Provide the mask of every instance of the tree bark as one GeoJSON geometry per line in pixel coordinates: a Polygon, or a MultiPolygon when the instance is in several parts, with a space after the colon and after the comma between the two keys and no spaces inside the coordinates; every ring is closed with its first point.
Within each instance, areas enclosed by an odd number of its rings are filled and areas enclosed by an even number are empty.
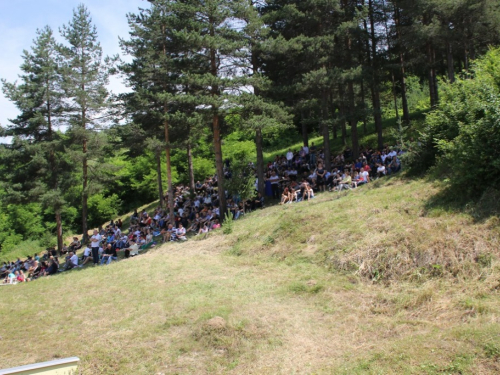
{"type": "Polygon", "coordinates": [[[307,146],[308,146],[308,133],[307,124],[305,120],[304,110],[302,108],[301,110],[301,125],[303,144],[307,146]]]}
{"type": "Polygon", "coordinates": [[[191,193],[195,193],[194,169],[193,164],[193,159],[191,141],[188,141],[187,146],[188,166],[189,181],[189,185],[191,193]]]}
{"type": "Polygon", "coordinates": [[[376,51],[377,43],[375,33],[375,28],[373,4],[373,0],[369,0],[370,37],[371,43],[371,59],[370,56],[370,52],[368,51],[367,55],[371,64],[372,72],[372,82],[371,86],[374,122],[377,133],[377,144],[379,149],[383,148],[382,119],[381,113],[380,94],[377,71],[378,67],[377,50],[376,51]]]}
{"type": "Polygon", "coordinates": [[[331,171],[331,151],[329,138],[328,115],[328,92],[323,89],[322,98],[322,132],[323,140],[324,162],[324,166],[326,170],[331,171]]]}
{"type": "Polygon", "coordinates": [[[83,164],[82,168],[83,172],[83,177],[82,208],[82,241],[87,242],[88,238],[87,214],[88,208],[88,170],[87,147],[87,140],[86,137],[83,141],[83,164]]]}
{"type": "Polygon", "coordinates": [[[366,106],[365,99],[365,94],[364,81],[365,80],[361,79],[361,85],[360,89],[361,101],[363,113],[362,119],[363,123],[363,134],[366,135],[367,133],[367,124],[365,110],[366,106]]]}
{"type": "Polygon", "coordinates": [[[157,183],[158,187],[159,201],[160,207],[164,208],[164,199],[162,183],[161,164],[161,152],[159,151],[155,151],[156,166],[157,172],[157,183]]]}
{"type": "Polygon", "coordinates": [[[394,19],[396,27],[396,34],[399,44],[399,52],[400,74],[400,79],[402,102],[403,118],[403,122],[409,125],[410,123],[410,116],[407,97],[406,82],[405,62],[401,37],[400,22],[400,10],[396,5],[394,8],[394,19]]]}
{"type": "Polygon", "coordinates": [[[257,191],[263,195],[264,197],[265,193],[264,170],[264,160],[263,156],[262,137],[262,132],[260,128],[257,128],[255,138],[256,147],[257,155],[257,178],[258,182],[257,191]]]}
{"type": "Polygon", "coordinates": [[[346,113],[345,106],[343,98],[344,98],[344,89],[342,85],[341,83],[339,86],[340,103],[339,108],[339,115],[341,126],[341,135],[343,147],[347,145],[347,140],[346,119],[346,113]]]}
{"type": "Polygon", "coordinates": [[[357,122],[354,111],[355,111],[354,88],[354,84],[352,80],[349,80],[348,83],[349,108],[350,115],[349,122],[351,127],[351,131],[352,153],[353,159],[357,159],[359,155],[359,144],[357,128],[357,122]]]}
{"type": "Polygon", "coordinates": [[[429,41],[427,43],[428,72],[428,80],[430,96],[430,103],[431,107],[435,107],[437,104],[437,97],[435,80],[436,78],[436,74],[434,64],[434,53],[432,43],[433,42],[429,41]]]}
{"type": "MultiPolygon", "coordinates": [[[[52,110],[50,96],[49,94],[50,90],[50,82],[46,79],[47,107],[47,116],[48,134],[48,138],[49,142],[53,142],[52,115],[52,110]]],[[[59,207],[54,207],[55,212],[56,226],[57,248],[60,255],[63,247],[62,228],[61,212],[59,207]]],[[[51,172],[51,187],[55,192],[58,186],[57,171],[56,163],[55,158],[55,150],[51,147],[49,156],[49,160],[51,172]]]]}
{"type": "MultiPolygon", "coordinates": [[[[168,198],[169,220],[171,224],[175,226],[174,207],[174,198],[172,182],[171,163],[171,158],[168,121],[165,118],[164,123],[164,128],[166,148],[165,147],[166,155],[167,181],[167,185],[168,191],[167,190],[168,198]]],[[[164,113],[166,117],[168,110],[168,106],[166,102],[164,104],[164,113]]]]}
{"type": "MultiPolygon", "coordinates": [[[[224,184],[223,160],[222,156],[221,143],[221,131],[219,121],[219,114],[216,112],[213,115],[213,119],[212,123],[213,127],[213,141],[215,157],[217,176],[217,180],[219,203],[220,217],[222,220],[225,218],[227,211],[227,207],[224,184]]],[[[214,111],[217,111],[215,108],[214,111]]]]}
{"type": "Polygon", "coordinates": [[[451,44],[448,40],[447,45],[447,62],[448,78],[451,83],[455,82],[454,66],[453,53],[451,44]]]}
{"type": "MultiPolygon", "coordinates": [[[[165,141],[166,147],[165,149],[166,153],[167,183],[168,204],[169,214],[169,222],[175,227],[174,205],[173,188],[172,184],[171,163],[171,157],[170,148],[171,148],[169,136],[169,126],[167,118],[168,112],[168,104],[166,100],[164,103],[164,117],[165,115],[164,124],[165,141]]],[[[166,60],[167,54],[166,45],[163,41],[163,52],[166,60]]],[[[165,59],[164,65],[165,73],[167,72],[167,64],[165,59]]],[[[162,34],[165,35],[165,25],[162,25],[162,34]]],[[[165,83],[165,85],[165,91],[167,88],[165,83]]]]}
{"type": "Polygon", "coordinates": [[[61,212],[58,210],[55,215],[56,219],[56,224],[57,242],[57,246],[59,254],[60,254],[63,247],[62,228],[61,212]]]}
{"type": "MultiPolygon", "coordinates": [[[[218,182],[217,180],[219,203],[219,216],[221,220],[225,219],[227,211],[227,207],[224,184],[224,179],[223,162],[221,144],[221,132],[219,118],[219,108],[213,106],[212,110],[213,112],[212,120],[213,142],[215,157],[217,176],[218,182]]],[[[218,71],[216,53],[216,49],[212,48],[210,50],[210,72],[214,77],[218,77],[218,71]]],[[[213,97],[220,97],[219,87],[216,83],[211,87],[211,93],[213,97]]],[[[210,35],[213,39],[215,36],[215,30],[214,21],[210,20],[211,27],[210,30],[210,35]]]]}

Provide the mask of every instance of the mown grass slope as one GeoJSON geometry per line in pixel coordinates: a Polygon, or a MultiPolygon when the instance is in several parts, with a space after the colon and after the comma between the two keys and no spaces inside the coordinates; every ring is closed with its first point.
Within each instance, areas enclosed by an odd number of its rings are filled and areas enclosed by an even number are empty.
{"type": "Polygon", "coordinates": [[[430,183],[397,178],[382,180],[348,194],[324,193],[310,202],[272,207],[246,215],[244,219],[234,222],[232,234],[213,233],[206,239],[193,239],[186,243],[167,244],[139,257],[106,266],[73,271],[27,284],[0,288],[0,368],[76,355],[82,359],[82,374],[494,374],[500,372],[499,228],[497,216],[479,218],[469,213],[453,212],[429,203],[441,189],[430,183]]]}

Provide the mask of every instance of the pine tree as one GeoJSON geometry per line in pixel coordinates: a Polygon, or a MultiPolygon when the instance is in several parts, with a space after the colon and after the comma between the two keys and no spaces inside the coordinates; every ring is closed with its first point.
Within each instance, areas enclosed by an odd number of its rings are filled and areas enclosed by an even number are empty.
{"type": "Polygon", "coordinates": [[[204,114],[211,125],[216,168],[220,215],[222,219],[226,214],[227,205],[224,184],[224,166],[221,146],[223,114],[229,109],[234,107],[235,95],[245,84],[245,78],[241,73],[241,68],[245,66],[246,45],[242,32],[236,29],[239,17],[243,14],[248,6],[248,0],[238,0],[234,1],[224,0],[185,0],[177,2],[179,6],[175,12],[179,20],[185,26],[177,34],[178,40],[182,48],[181,54],[197,59],[196,68],[188,69],[184,77],[187,83],[194,91],[193,99],[198,105],[199,111],[204,114]]]}
{"type": "Polygon", "coordinates": [[[18,203],[38,201],[55,212],[57,244],[59,252],[63,246],[61,212],[65,203],[62,190],[71,180],[70,173],[72,169],[64,151],[66,139],[57,129],[63,124],[64,104],[64,95],[59,67],[60,57],[52,31],[48,26],[41,30],[37,30],[37,36],[30,51],[25,50],[23,56],[21,83],[9,83],[2,79],[3,91],[7,98],[14,102],[21,114],[15,119],[10,120],[12,124],[5,129],[5,134],[14,137],[12,142],[1,155],[3,166],[10,165],[2,175],[7,200],[18,203]]]}
{"type": "Polygon", "coordinates": [[[102,122],[103,113],[107,106],[108,92],[106,88],[108,82],[110,61],[103,61],[102,49],[98,41],[97,31],[86,8],[82,3],[73,12],[73,19],[61,28],[61,34],[69,45],[65,47],[60,47],[65,59],[63,72],[64,78],[64,87],[68,101],[68,110],[71,133],[75,142],[81,142],[82,148],[78,158],[82,163],[82,231],[85,240],[88,235],[87,221],[89,190],[89,159],[95,156],[101,146],[99,141],[91,145],[90,141],[100,139],[91,133],[98,130],[102,122]]]}

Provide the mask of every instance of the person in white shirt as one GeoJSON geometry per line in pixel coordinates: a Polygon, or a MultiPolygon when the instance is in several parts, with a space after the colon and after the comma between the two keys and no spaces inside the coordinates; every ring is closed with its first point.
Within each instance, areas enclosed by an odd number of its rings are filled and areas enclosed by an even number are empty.
{"type": "Polygon", "coordinates": [[[290,148],[289,150],[286,155],[286,156],[288,167],[291,167],[292,163],[293,155],[293,153],[290,148]]]}
{"type": "Polygon", "coordinates": [[[278,199],[280,198],[279,187],[279,182],[280,178],[279,177],[274,170],[269,178],[271,185],[273,196],[274,198],[278,199]]]}
{"type": "Polygon", "coordinates": [[[94,265],[97,265],[99,260],[99,251],[100,243],[102,239],[102,237],[98,232],[97,230],[93,230],[93,236],[89,239],[91,240],[91,244],[92,256],[94,265]]]}
{"type": "Polygon", "coordinates": [[[93,260],[92,252],[91,249],[90,244],[87,244],[84,250],[82,259],[83,263],[78,267],[82,267],[90,261],[93,260]]]}
{"type": "Polygon", "coordinates": [[[66,260],[65,269],[68,270],[73,268],[78,267],[78,259],[77,255],[73,252],[71,252],[70,251],[69,256],[66,260]]]}
{"type": "Polygon", "coordinates": [[[385,176],[386,172],[386,169],[384,165],[379,163],[377,169],[377,173],[378,177],[382,177],[385,176]]]}
{"type": "Polygon", "coordinates": [[[177,230],[177,238],[182,240],[185,241],[187,240],[186,235],[186,230],[183,226],[183,225],[179,223],[179,226],[177,230]]]}
{"type": "MultiPolygon", "coordinates": [[[[361,174],[360,172],[360,175],[363,181],[363,183],[368,183],[370,179],[369,177],[369,173],[365,170],[362,170],[361,174]]],[[[358,184],[359,186],[359,183],[358,184]]]]}
{"type": "Polygon", "coordinates": [[[135,256],[139,254],[139,245],[133,241],[131,239],[129,248],[125,249],[125,258],[127,258],[135,256]]]}

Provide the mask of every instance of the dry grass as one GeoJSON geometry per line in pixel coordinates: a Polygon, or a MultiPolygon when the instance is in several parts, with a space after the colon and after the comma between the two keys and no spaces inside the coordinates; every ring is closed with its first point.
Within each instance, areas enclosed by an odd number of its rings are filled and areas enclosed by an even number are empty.
{"type": "Polygon", "coordinates": [[[100,267],[68,272],[51,278],[13,287],[2,287],[0,298],[0,368],[76,355],[80,357],[82,374],[492,374],[500,372],[500,331],[499,266],[496,253],[497,229],[493,222],[475,223],[465,215],[423,212],[423,201],[434,191],[431,185],[421,182],[389,181],[377,189],[365,189],[340,199],[326,193],[313,201],[255,212],[235,223],[233,235],[214,233],[205,240],[193,240],[183,244],[167,244],[139,257],[100,267]],[[427,268],[426,263],[441,260],[442,268],[427,268]],[[385,268],[382,275],[374,277],[375,264],[385,268]],[[406,257],[423,252],[417,263],[406,257]],[[476,254],[493,254],[483,259],[476,254]]]}

